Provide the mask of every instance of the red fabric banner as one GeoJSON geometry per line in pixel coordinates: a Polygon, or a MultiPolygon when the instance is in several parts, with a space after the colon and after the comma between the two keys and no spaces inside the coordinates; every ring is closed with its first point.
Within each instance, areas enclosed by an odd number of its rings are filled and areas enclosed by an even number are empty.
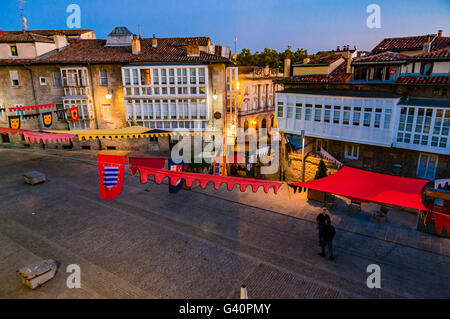
{"type": "Polygon", "coordinates": [[[443,231],[443,227],[445,227],[446,230],[448,235],[450,235],[450,215],[434,212],[435,222],[435,226],[436,230],[440,235],[443,231]]]}
{"type": "Polygon", "coordinates": [[[262,186],[267,194],[271,186],[272,187],[276,195],[279,188],[282,184],[281,182],[277,182],[262,180],[224,176],[220,176],[205,174],[174,171],[143,167],[139,167],[141,183],[146,183],[149,175],[153,175],[157,184],[161,183],[165,177],[169,177],[170,183],[172,185],[176,185],[181,177],[186,181],[186,186],[190,187],[195,180],[199,180],[201,188],[205,188],[209,182],[213,182],[215,189],[219,189],[222,183],[227,183],[227,188],[230,192],[234,188],[235,184],[240,184],[240,192],[244,192],[249,185],[251,186],[253,192],[257,192],[258,188],[262,186]]]}
{"type": "Polygon", "coordinates": [[[74,122],[78,121],[79,117],[79,110],[77,106],[69,108],[69,110],[70,116],[72,121],[74,122]]]}
{"type": "Polygon", "coordinates": [[[75,136],[74,134],[70,134],[50,133],[28,132],[24,132],[23,134],[26,142],[30,143],[38,143],[42,140],[43,144],[50,143],[60,143],[72,141],[75,136]]]}
{"type": "Polygon", "coordinates": [[[99,154],[97,155],[98,163],[99,179],[100,197],[105,200],[112,200],[118,196],[121,192],[123,188],[124,170],[126,158],[125,156],[120,156],[99,154]]]}
{"type": "Polygon", "coordinates": [[[19,110],[28,110],[44,108],[50,107],[54,107],[54,105],[52,102],[51,104],[33,105],[29,106],[25,106],[15,107],[9,108],[10,113],[11,112],[19,110]]]}
{"type": "Polygon", "coordinates": [[[30,130],[22,129],[14,129],[10,128],[0,127],[0,132],[4,134],[11,133],[13,135],[17,133],[21,135],[23,135],[24,132],[31,132],[30,130]]]}
{"type": "Polygon", "coordinates": [[[136,175],[139,166],[151,168],[164,169],[166,164],[166,159],[162,158],[142,157],[128,157],[128,161],[129,169],[130,169],[133,176],[136,175]]]}
{"type": "Polygon", "coordinates": [[[337,172],[326,177],[311,181],[295,183],[291,185],[304,187],[347,197],[353,199],[410,208],[421,210],[429,210],[422,204],[422,192],[425,186],[429,182],[428,180],[408,178],[376,173],[344,166],[337,172]]]}

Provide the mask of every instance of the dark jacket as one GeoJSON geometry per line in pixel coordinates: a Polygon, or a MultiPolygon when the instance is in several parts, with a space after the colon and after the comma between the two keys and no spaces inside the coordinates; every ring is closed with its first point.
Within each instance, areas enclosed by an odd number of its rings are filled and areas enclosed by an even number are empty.
{"type": "Polygon", "coordinates": [[[322,236],[325,241],[332,241],[333,237],[334,238],[336,231],[335,233],[335,228],[331,225],[325,225],[322,231],[322,236]]]}

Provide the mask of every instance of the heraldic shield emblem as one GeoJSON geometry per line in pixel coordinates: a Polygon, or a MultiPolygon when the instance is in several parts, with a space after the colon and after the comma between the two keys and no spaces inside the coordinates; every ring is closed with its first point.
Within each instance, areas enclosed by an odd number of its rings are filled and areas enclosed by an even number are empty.
{"type": "Polygon", "coordinates": [[[45,112],[47,113],[42,113],[43,124],[45,128],[50,128],[52,124],[52,112],[45,112]]]}
{"type": "Polygon", "coordinates": [[[117,166],[105,166],[104,169],[103,177],[103,181],[104,185],[108,188],[111,188],[117,185],[118,179],[119,167],[117,166]]]}
{"type": "Polygon", "coordinates": [[[123,188],[124,172],[126,157],[124,156],[119,156],[102,154],[98,154],[99,188],[100,186],[100,197],[105,200],[111,200],[117,197],[121,192],[123,188]]]}
{"type": "Polygon", "coordinates": [[[14,116],[10,116],[8,117],[9,121],[9,127],[13,129],[20,129],[20,116],[18,115],[14,116]]]}
{"type": "Polygon", "coordinates": [[[69,108],[70,116],[72,121],[74,122],[78,121],[79,117],[79,112],[78,107],[71,107],[73,108],[69,108]]]}

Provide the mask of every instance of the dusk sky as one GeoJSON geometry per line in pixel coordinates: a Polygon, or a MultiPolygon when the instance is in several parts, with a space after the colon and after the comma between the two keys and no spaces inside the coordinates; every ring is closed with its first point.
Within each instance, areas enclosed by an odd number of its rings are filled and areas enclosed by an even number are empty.
{"type": "MultiPolygon", "coordinates": [[[[71,3],[78,4],[81,8],[81,28],[89,28],[94,30],[97,38],[106,38],[107,34],[116,26],[125,25],[134,33],[138,33],[138,23],[143,37],[151,37],[154,32],[158,37],[199,36],[209,36],[213,42],[228,45],[234,50],[233,38],[238,37],[237,47],[238,53],[244,47],[260,51],[267,47],[283,51],[289,44],[294,50],[298,47],[307,49],[311,53],[321,50],[333,49],[344,44],[355,45],[361,50],[371,50],[382,38],[435,33],[442,28],[445,37],[450,35],[450,1],[446,0],[371,0],[347,0],[343,1],[329,0],[263,0],[230,0],[226,1],[212,0],[190,0],[186,1],[166,0],[137,0],[133,1],[115,0],[102,1],[98,0],[28,0],[24,5],[24,16],[28,19],[28,29],[67,29],[66,20],[69,15],[65,9],[71,3]],[[381,7],[381,29],[369,29],[366,25],[366,20],[369,15],[366,11],[367,6],[373,2],[381,7]]],[[[18,0],[2,0],[0,15],[0,30],[22,30],[18,0]]]]}

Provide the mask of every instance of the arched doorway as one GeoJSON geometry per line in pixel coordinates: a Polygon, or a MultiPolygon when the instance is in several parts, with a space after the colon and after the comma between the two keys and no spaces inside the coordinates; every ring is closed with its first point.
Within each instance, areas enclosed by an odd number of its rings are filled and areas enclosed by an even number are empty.
{"type": "Polygon", "coordinates": [[[272,116],[271,119],[271,128],[277,128],[277,122],[274,116],[272,116]]]}

